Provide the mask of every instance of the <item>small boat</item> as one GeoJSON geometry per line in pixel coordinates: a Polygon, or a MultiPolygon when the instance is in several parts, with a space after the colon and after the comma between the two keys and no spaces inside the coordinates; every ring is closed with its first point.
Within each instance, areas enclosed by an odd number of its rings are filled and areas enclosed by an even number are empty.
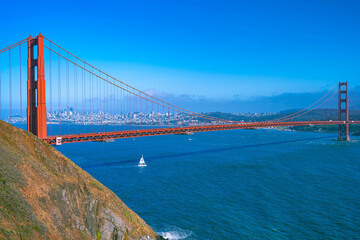
{"type": "Polygon", "coordinates": [[[139,167],[143,167],[147,166],[144,160],[143,155],[142,156],[140,160],[138,165],[139,167]]]}

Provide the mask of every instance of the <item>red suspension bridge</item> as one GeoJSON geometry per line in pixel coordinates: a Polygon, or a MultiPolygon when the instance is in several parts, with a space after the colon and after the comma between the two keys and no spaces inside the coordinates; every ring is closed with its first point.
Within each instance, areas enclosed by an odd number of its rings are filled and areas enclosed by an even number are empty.
{"type": "Polygon", "coordinates": [[[281,115],[275,115],[264,120],[248,122],[223,119],[206,114],[191,111],[162,100],[146,92],[133,87],[99,69],[76,56],[40,34],[35,37],[29,37],[0,50],[0,119],[4,119],[12,124],[23,126],[26,121],[26,129],[50,144],[57,144],[88,141],[102,141],[110,139],[149,136],[171,134],[186,134],[190,132],[194,132],[291,126],[338,125],[338,140],[349,140],[349,124],[360,124],[359,98],[355,94],[348,82],[341,82],[311,105],[299,111],[281,115]],[[26,92],[27,98],[22,96],[26,92]],[[320,109],[327,109],[326,113],[320,109]]]}

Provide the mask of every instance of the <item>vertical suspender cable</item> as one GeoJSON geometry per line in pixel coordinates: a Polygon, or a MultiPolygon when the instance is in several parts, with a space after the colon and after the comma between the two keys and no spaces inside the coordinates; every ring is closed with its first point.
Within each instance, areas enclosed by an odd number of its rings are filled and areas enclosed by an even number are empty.
{"type": "Polygon", "coordinates": [[[82,68],[81,81],[81,88],[82,96],[81,100],[82,108],[81,107],[82,111],[81,116],[83,128],[82,126],[82,132],[85,133],[85,123],[84,118],[85,114],[84,105],[84,71],[82,68]]]}
{"type": "Polygon", "coordinates": [[[106,124],[104,124],[104,131],[107,131],[107,119],[108,107],[107,92],[107,82],[104,82],[104,106],[105,112],[104,117],[106,124]]]}
{"type": "Polygon", "coordinates": [[[96,122],[99,126],[98,130],[99,129],[100,131],[100,125],[101,125],[100,123],[101,117],[100,113],[101,109],[99,99],[100,98],[99,93],[100,92],[99,89],[99,80],[100,80],[98,76],[96,76],[96,94],[95,92],[96,96],[96,102],[97,108],[96,106],[97,111],[96,109],[98,116],[98,118],[96,122]]]}
{"type": "MultiPolygon", "coordinates": [[[[113,92],[113,99],[112,97],[113,101],[112,116],[113,131],[117,130],[115,128],[115,112],[116,104],[115,106],[116,102],[115,99],[116,93],[116,89],[117,88],[113,87],[114,91],[113,92]]],[[[111,82],[115,83],[114,80],[111,82]]]]}
{"type": "MultiPolygon", "coordinates": [[[[96,86],[97,84],[96,97],[97,95],[96,99],[98,100],[96,100],[97,108],[96,106],[97,112],[98,115],[100,111],[99,110],[99,79],[100,78],[96,77],[96,84],[97,82],[96,86]]],[[[100,116],[99,114],[98,116],[100,116]]],[[[97,122],[98,124],[98,121],[97,122]]]]}
{"type": "Polygon", "coordinates": [[[70,121],[69,114],[70,116],[69,110],[70,112],[69,101],[69,63],[70,62],[66,61],[66,112],[67,128],[67,134],[70,134],[70,121]]]}
{"type": "Polygon", "coordinates": [[[122,116],[123,130],[126,130],[126,116],[125,118],[126,114],[126,92],[123,92],[125,91],[121,89],[121,94],[122,104],[122,108],[121,113],[122,111],[122,116]]]}
{"type": "Polygon", "coordinates": [[[2,93],[1,82],[1,63],[0,66],[0,121],[2,118],[2,104],[1,99],[2,101],[2,96],[1,91],[2,93]]]}
{"type": "Polygon", "coordinates": [[[136,122],[136,118],[135,118],[137,110],[137,103],[138,99],[135,95],[133,98],[134,102],[133,100],[133,109],[134,115],[133,113],[134,118],[133,116],[134,124],[134,129],[135,131],[137,127],[136,122]]]}
{"type": "MultiPolygon", "coordinates": [[[[129,113],[127,119],[127,120],[129,124],[128,128],[129,128],[130,131],[131,129],[131,103],[130,99],[131,101],[129,94],[129,92],[127,92],[127,99],[128,105],[127,103],[128,107],[128,111],[129,113]]],[[[128,87],[127,88],[128,90],[128,87]]]]}
{"type": "MultiPolygon", "coordinates": [[[[106,90],[107,102],[106,100],[107,106],[107,130],[108,132],[110,128],[108,127],[110,127],[109,124],[109,118],[110,110],[111,98],[109,98],[109,90],[110,86],[109,86],[108,82],[106,82],[106,86],[107,86],[106,90]]],[[[106,79],[108,80],[108,76],[106,79]]]]}
{"type": "MultiPolygon", "coordinates": [[[[50,117],[53,118],[52,103],[52,77],[51,64],[52,66],[51,61],[51,52],[53,51],[49,51],[49,76],[50,92],[50,117]]],[[[50,119],[51,120],[50,125],[50,135],[54,134],[52,132],[52,120],[50,119]]],[[[51,47],[51,42],[50,44],[50,49],[51,47]]]]}
{"type": "MultiPolygon", "coordinates": [[[[101,114],[103,109],[102,100],[102,81],[100,77],[99,79],[98,77],[98,96],[99,112],[99,129],[101,132],[102,122],[102,116],[101,114]]],[[[101,73],[99,73],[99,76],[101,77],[101,73]]]]}
{"type": "Polygon", "coordinates": [[[93,72],[93,68],[92,71],[92,75],[91,73],[92,80],[90,81],[92,81],[91,85],[92,85],[91,97],[92,101],[92,105],[93,119],[92,123],[95,129],[95,126],[97,131],[98,131],[98,127],[96,125],[96,100],[95,96],[96,90],[95,91],[96,85],[96,78],[94,78],[93,72]]]}
{"type": "MultiPolygon", "coordinates": [[[[99,79],[100,83],[100,87],[99,90],[100,98],[99,100],[101,113],[100,117],[101,123],[100,130],[103,131],[103,115],[105,111],[104,110],[104,104],[103,100],[104,96],[103,89],[104,82],[100,80],[99,79]]],[[[100,75],[99,75],[100,77],[102,76],[100,75]]]]}
{"type": "MultiPolygon", "coordinates": [[[[86,121],[87,116],[88,118],[87,114],[86,101],[86,85],[85,81],[86,77],[86,72],[84,73],[83,71],[83,88],[84,94],[83,98],[84,97],[83,101],[84,101],[84,127],[85,130],[83,131],[87,132],[86,121]]],[[[84,66],[85,68],[85,63],[84,66]]]]}
{"type": "Polygon", "coordinates": [[[148,113],[148,101],[145,101],[145,117],[146,115],[145,119],[145,123],[144,121],[145,126],[146,126],[148,122],[148,117],[147,119],[148,113]]]}
{"type": "MultiPolygon", "coordinates": [[[[59,133],[58,133],[60,136],[61,132],[61,79],[60,81],[61,77],[61,60],[59,55],[58,57],[58,109],[59,113],[58,111],[59,123],[59,133]]],[[[59,47],[59,51],[60,53],[60,49],[59,47]]]]}
{"type": "MultiPolygon", "coordinates": [[[[91,127],[90,125],[91,132],[94,132],[94,127],[95,127],[93,123],[93,101],[92,97],[93,87],[93,75],[89,73],[89,80],[90,82],[89,87],[89,91],[90,107],[90,115],[91,123],[90,121],[91,127]]],[[[93,71],[92,67],[91,70],[92,71],[93,71]]]]}
{"type": "MultiPolygon", "coordinates": [[[[102,124],[102,119],[101,112],[102,108],[101,99],[101,89],[102,81],[101,83],[100,79],[98,79],[98,97],[99,111],[100,125],[99,129],[101,130],[100,128],[102,124]]],[[[101,76],[100,74],[99,72],[99,76],[101,76]]]]}
{"type": "Polygon", "coordinates": [[[77,68],[74,64],[74,90],[75,104],[74,108],[75,107],[74,111],[73,115],[74,113],[74,122],[76,126],[75,127],[75,132],[78,133],[78,124],[77,120],[78,116],[77,117],[78,109],[78,97],[77,80],[77,68]]]}
{"type": "Polygon", "coordinates": [[[120,94],[121,104],[120,108],[121,107],[120,111],[121,113],[121,122],[123,126],[123,128],[122,126],[123,130],[125,130],[125,126],[124,111],[124,102],[123,91],[124,90],[120,89],[120,94]]]}
{"type": "MultiPolygon", "coordinates": [[[[111,100],[109,92],[110,87],[108,83],[106,83],[107,88],[106,88],[107,104],[107,131],[111,130],[110,129],[110,121],[109,123],[110,118],[111,102],[111,100]]],[[[108,80],[108,76],[106,79],[108,80]]]]}
{"type": "Polygon", "coordinates": [[[122,101],[123,103],[122,98],[122,90],[118,88],[118,109],[117,114],[118,112],[117,123],[117,131],[120,131],[122,128],[122,101]]]}
{"type": "MultiPolygon", "coordinates": [[[[106,102],[106,83],[104,80],[103,85],[103,110],[104,108],[103,115],[103,121],[106,122],[107,103],[106,102]]],[[[106,129],[106,123],[103,123],[103,129],[105,130],[103,130],[105,133],[106,129]]]]}
{"type": "Polygon", "coordinates": [[[106,132],[108,128],[107,127],[108,123],[107,123],[108,107],[107,91],[107,82],[104,82],[104,108],[105,112],[104,117],[105,122],[104,127],[104,131],[106,132]]]}
{"type": "MultiPolygon", "coordinates": [[[[98,92],[99,96],[99,106],[100,112],[99,110],[100,125],[99,130],[102,131],[103,119],[102,112],[103,114],[103,105],[102,100],[103,94],[102,90],[103,80],[102,82],[99,78],[99,88],[98,92]]],[[[99,77],[101,77],[100,73],[99,72],[99,77]]]]}
{"type": "Polygon", "coordinates": [[[23,124],[22,111],[22,79],[21,58],[21,45],[19,45],[19,73],[20,89],[20,118],[21,116],[20,120],[21,128],[21,130],[23,126],[22,122],[23,124]]]}
{"type": "Polygon", "coordinates": [[[106,123],[107,105],[107,103],[106,96],[107,98],[106,91],[107,86],[105,81],[104,84],[104,90],[103,95],[104,93],[104,99],[103,97],[104,101],[104,120],[105,122],[104,127],[104,131],[105,133],[107,128],[106,127],[107,124],[106,123]]]}
{"type": "MultiPolygon", "coordinates": [[[[164,111],[164,104],[162,107],[162,126],[163,128],[165,124],[164,111]]],[[[160,111],[161,111],[161,110],[160,109],[160,111]]]]}
{"type": "MultiPolygon", "coordinates": [[[[143,128],[141,126],[142,109],[142,100],[143,99],[139,98],[138,99],[137,103],[138,101],[137,109],[138,115],[137,122],[138,126],[138,130],[143,128]]],[[[139,92],[137,93],[141,96],[142,94],[139,92]]]]}
{"type": "MultiPolygon", "coordinates": [[[[98,89],[97,90],[97,97],[98,107],[99,121],[98,119],[99,126],[99,130],[101,130],[102,120],[101,111],[102,111],[101,94],[101,84],[102,86],[101,78],[98,77],[97,80],[98,89]]],[[[100,72],[99,75],[100,77],[100,72]]]]}
{"type": "MultiPolygon", "coordinates": [[[[125,117],[126,123],[130,125],[129,118],[130,120],[130,103],[129,92],[126,92],[126,109],[127,107],[126,115],[126,119],[125,117]]],[[[128,91],[129,89],[129,87],[125,87],[127,88],[128,91]]],[[[125,127],[129,128],[128,126],[125,127]]]]}
{"type": "MultiPolygon", "coordinates": [[[[118,89],[114,87],[113,100],[114,105],[113,106],[113,114],[112,112],[113,120],[113,131],[116,131],[117,122],[117,118],[116,116],[118,112],[117,110],[118,104],[117,97],[118,93],[118,89]]],[[[113,82],[114,84],[114,81],[113,82]]]]}
{"type": "Polygon", "coordinates": [[[151,124],[153,128],[154,122],[154,114],[153,116],[154,108],[154,104],[155,103],[151,102],[151,124]]]}
{"type": "Polygon", "coordinates": [[[12,91],[11,76],[11,50],[9,50],[9,93],[10,109],[10,123],[12,123],[12,91]]]}
{"type": "Polygon", "coordinates": [[[111,127],[112,111],[113,103],[113,99],[111,95],[111,86],[109,86],[108,96],[109,100],[109,111],[108,111],[109,113],[108,118],[109,116],[109,123],[110,125],[108,130],[111,131],[111,127]]]}
{"type": "MultiPolygon", "coordinates": [[[[102,120],[101,112],[102,108],[101,97],[101,87],[102,81],[101,83],[101,78],[97,77],[97,99],[98,99],[97,101],[99,118],[98,121],[99,126],[99,130],[101,130],[102,120]]],[[[100,73],[97,75],[100,76],[100,73]]]]}

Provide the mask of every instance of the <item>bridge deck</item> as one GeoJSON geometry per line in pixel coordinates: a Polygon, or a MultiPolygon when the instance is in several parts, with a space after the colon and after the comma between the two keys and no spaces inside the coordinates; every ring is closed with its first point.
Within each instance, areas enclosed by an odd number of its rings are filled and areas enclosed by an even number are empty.
{"type": "MultiPolygon", "coordinates": [[[[69,143],[91,141],[100,141],[108,139],[130,138],[135,137],[153,136],[160,135],[179,134],[183,134],[189,132],[194,132],[217,131],[222,130],[243,129],[260,128],[271,127],[294,126],[319,125],[334,125],[345,124],[345,121],[302,121],[300,122],[258,122],[237,124],[221,125],[198,126],[188,127],[161,128],[155,129],[131,130],[110,132],[90,133],[74,134],[70,135],[52,136],[42,139],[46,142],[50,144],[56,144],[56,138],[61,138],[61,143],[69,143]]],[[[348,124],[360,124],[360,121],[349,121],[348,124]]]]}

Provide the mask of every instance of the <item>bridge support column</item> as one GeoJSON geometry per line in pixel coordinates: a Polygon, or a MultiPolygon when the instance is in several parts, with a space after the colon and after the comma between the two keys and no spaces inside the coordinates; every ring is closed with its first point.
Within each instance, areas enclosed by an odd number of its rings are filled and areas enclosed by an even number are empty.
{"type": "Polygon", "coordinates": [[[27,67],[28,71],[27,88],[27,96],[28,100],[27,111],[27,130],[31,132],[40,138],[47,138],[46,119],[46,109],[45,86],[45,73],[43,48],[43,37],[40,33],[36,38],[28,37],[28,56],[27,67]],[[36,45],[37,49],[33,49],[36,45]]]}
{"type": "Polygon", "coordinates": [[[345,123],[339,125],[338,134],[338,140],[343,141],[348,141],[350,140],[349,135],[349,108],[348,87],[348,82],[344,82],[344,83],[339,82],[339,90],[338,105],[338,109],[339,121],[343,121],[345,123]]]}

